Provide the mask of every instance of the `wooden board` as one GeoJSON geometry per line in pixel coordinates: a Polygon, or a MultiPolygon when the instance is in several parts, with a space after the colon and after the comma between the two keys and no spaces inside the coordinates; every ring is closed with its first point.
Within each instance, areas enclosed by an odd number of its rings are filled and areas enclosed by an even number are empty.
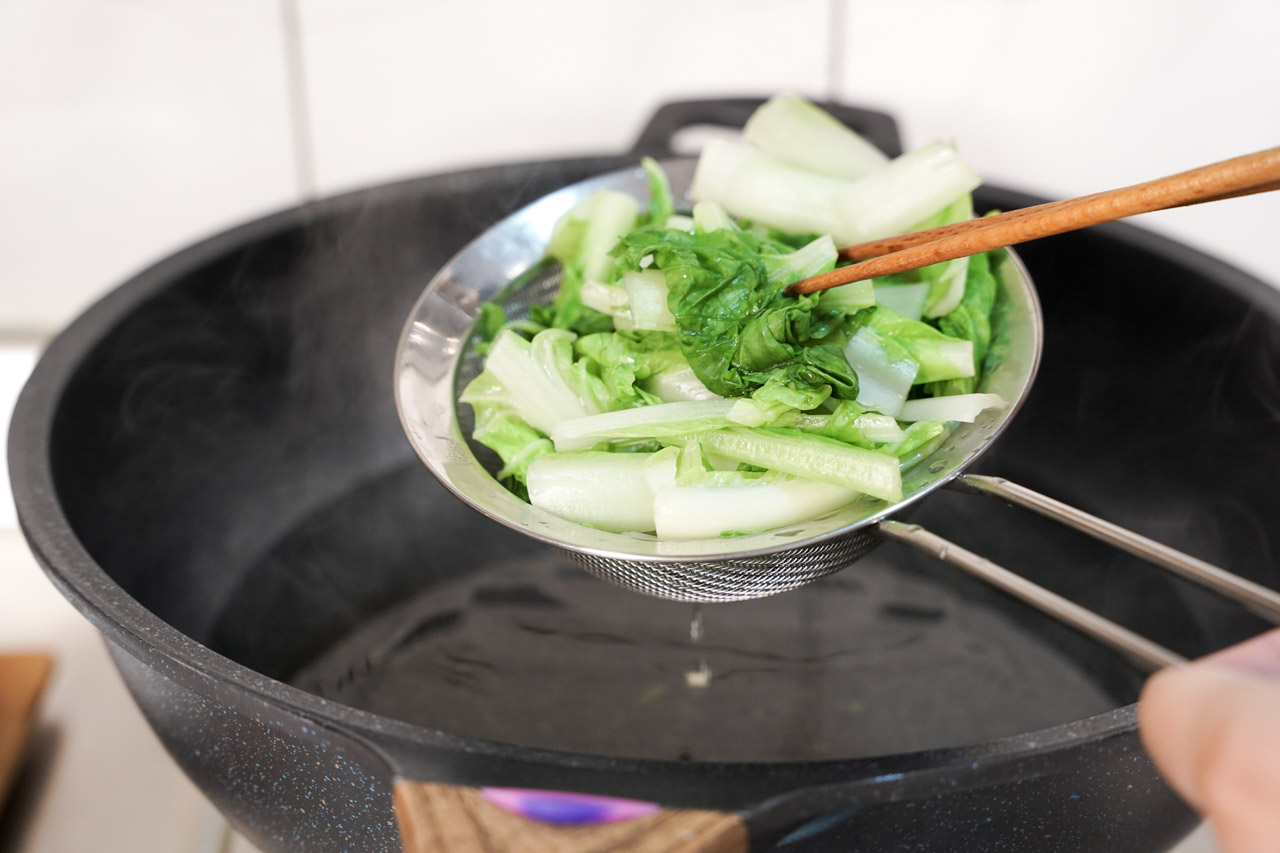
{"type": "Polygon", "coordinates": [[[745,825],[738,815],[709,811],[665,809],[644,817],[596,825],[568,826],[549,824],[512,814],[490,803],[477,789],[422,782],[402,781],[395,785],[395,811],[403,837],[403,853],[611,853],[747,853],[749,836],[745,825]]]}
{"type": "Polygon", "coordinates": [[[16,776],[24,754],[26,741],[31,730],[36,708],[52,668],[52,660],[49,656],[32,654],[28,655],[0,655],[0,807],[2,807],[16,776]]]}

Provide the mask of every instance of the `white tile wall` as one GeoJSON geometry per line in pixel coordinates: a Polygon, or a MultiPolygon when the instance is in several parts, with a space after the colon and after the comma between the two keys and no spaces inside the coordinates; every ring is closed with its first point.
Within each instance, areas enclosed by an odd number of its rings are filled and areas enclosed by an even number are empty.
{"type": "MultiPolygon", "coordinates": [[[[1275,42],[1280,33],[1280,5],[1270,0],[965,0],[849,0],[840,88],[844,99],[887,106],[898,115],[909,143],[920,144],[938,137],[954,138],[978,170],[990,180],[1053,197],[1065,197],[1133,183],[1280,144],[1280,63],[1275,60],[1275,42]]],[[[1280,255],[1274,251],[1275,222],[1280,218],[1280,193],[1143,216],[1135,222],[1219,255],[1280,286],[1280,255]]]]}
{"type": "Polygon", "coordinates": [[[688,96],[755,94],[778,88],[822,91],[828,78],[827,33],[828,0],[741,0],[731,3],[650,0],[641,6],[585,0],[544,0],[535,4],[479,0],[466,3],[423,3],[412,0],[371,0],[358,4],[334,0],[300,0],[319,187],[325,192],[424,171],[482,163],[569,154],[621,152],[629,148],[645,119],[660,102],[688,96]]]}
{"type": "MultiPolygon", "coordinates": [[[[144,264],[219,227],[298,200],[300,189],[292,145],[281,9],[296,8],[301,30],[316,186],[322,194],[419,172],[494,161],[625,149],[655,105],[667,99],[798,89],[888,109],[899,117],[910,142],[951,135],[989,178],[1056,197],[1113,186],[1274,144],[1280,137],[1280,64],[1271,60],[1280,8],[1273,0],[965,0],[741,0],[731,3],[652,0],[642,8],[586,0],[431,2],[408,0],[224,0],[7,0],[0,13],[0,327],[51,330],[61,326],[91,299],[144,264]],[[844,20],[838,74],[833,75],[829,23],[844,20]]],[[[1262,198],[1150,216],[1142,220],[1280,283],[1280,262],[1269,246],[1277,200],[1262,198]]]]}
{"type": "Polygon", "coordinates": [[[281,17],[278,5],[264,0],[8,0],[0,5],[0,328],[49,329],[60,327],[92,299],[137,268],[217,228],[297,200],[281,49],[281,17]]]}

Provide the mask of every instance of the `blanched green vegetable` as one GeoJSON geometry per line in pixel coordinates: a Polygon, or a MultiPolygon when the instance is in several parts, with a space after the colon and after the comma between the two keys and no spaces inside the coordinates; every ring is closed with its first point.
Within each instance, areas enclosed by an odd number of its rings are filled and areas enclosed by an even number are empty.
{"type": "Polygon", "coordinates": [[[790,164],[818,173],[846,179],[856,179],[883,167],[890,159],[873,145],[820,108],[795,95],[781,94],[770,99],[752,115],[743,128],[743,136],[746,141],[760,150],[790,164]]]}
{"type": "Polygon", "coordinates": [[[854,490],[832,484],[789,477],[744,476],[737,482],[709,481],[684,486],[671,485],[655,493],[654,518],[656,533],[660,538],[675,539],[714,538],[732,533],[747,533],[802,521],[849,504],[858,496],[854,490]]]}
{"type": "Polygon", "coordinates": [[[671,231],[637,230],[622,239],[617,253],[623,266],[638,266],[642,258],[651,257],[652,267],[665,275],[670,293],[668,301],[677,326],[682,353],[702,381],[711,391],[727,397],[747,394],[781,372],[789,382],[799,387],[830,386],[834,396],[852,399],[857,393],[857,378],[837,348],[823,342],[840,331],[849,313],[842,308],[825,306],[818,297],[784,297],[781,287],[790,282],[770,277],[768,258],[780,264],[791,251],[742,230],[721,229],[700,235],[671,231]]]}
{"type": "Polygon", "coordinates": [[[952,337],[971,341],[975,366],[979,369],[976,376],[939,381],[927,387],[930,394],[939,395],[970,393],[976,389],[979,376],[991,344],[992,318],[996,303],[997,287],[988,255],[983,254],[970,257],[964,295],[958,306],[936,321],[940,330],[952,337]]]}
{"type": "Polygon", "coordinates": [[[529,467],[527,483],[530,502],[554,514],[585,525],[617,531],[654,529],[653,495],[646,478],[646,463],[653,454],[595,452],[587,451],[576,453],[552,453],[538,456],[529,467]]]}
{"type": "Polygon", "coordinates": [[[903,233],[948,207],[980,185],[979,176],[965,163],[954,146],[939,140],[897,157],[883,167],[852,180],[809,171],[769,155],[745,143],[719,139],[709,141],[701,156],[690,192],[695,201],[716,201],[733,215],[793,233],[829,234],[842,246],[903,233]]]}
{"type": "Polygon", "coordinates": [[[920,363],[907,348],[892,335],[883,333],[872,326],[865,326],[857,331],[845,347],[844,353],[859,376],[859,392],[856,401],[866,407],[891,416],[898,415],[908,396],[920,370],[920,363]]]}
{"type": "Polygon", "coordinates": [[[600,399],[605,396],[604,385],[575,362],[571,345],[573,333],[558,329],[547,329],[535,335],[531,343],[509,329],[501,332],[491,347],[484,371],[504,389],[509,404],[517,415],[536,429],[548,434],[560,420],[592,414],[604,410],[600,399]]]}
{"type": "MultiPolygon", "coordinates": [[[[929,287],[928,294],[922,314],[930,318],[940,317],[952,311],[959,305],[965,294],[970,256],[962,257],[920,268],[916,273],[929,287]]],[[[963,221],[973,218],[973,206],[971,196],[967,192],[937,214],[916,226],[913,230],[924,230],[963,221]]]]}
{"type": "Polygon", "coordinates": [[[731,425],[727,417],[735,401],[723,399],[665,403],[593,415],[562,421],[552,430],[551,437],[558,452],[589,449],[603,442],[679,437],[702,431],[726,428],[731,425]]]}
{"type": "Polygon", "coordinates": [[[783,295],[786,284],[835,268],[840,244],[969,218],[977,178],[949,144],[936,143],[890,161],[814,106],[792,96],[779,96],[752,118],[743,143],[716,142],[705,149],[694,178],[692,211],[680,213],[659,164],[644,160],[650,196],[645,208],[628,196],[602,191],[569,211],[555,228],[547,254],[563,264],[563,285],[551,306],[533,308],[528,319],[510,323],[496,307],[483,310],[477,328],[487,348],[486,367],[460,397],[475,410],[474,439],[492,448],[503,462],[497,475],[536,506],[573,521],[607,530],[690,539],[740,534],[803,520],[859,500],[900,501],[903,471],[931,453],[950,434],[949,422],[970,421],[1005,401],[977,392],[989,351],[997,291],[987,258],[979,256],[799,298],[783,295]]]}
{"type": "Polygon", "coordinates": [[[868,327],[901,345],[920,367],[913,382],[918,384],[949,379],[974,377],[976,370],[973,341],[950,337],[930,324],[905,318],[884,306],[878,306],[870,312],[866,321],[868,327]]]}
{"type": "Polygon", "coordinates": [[[843,244],[853,244],[902,233],[947,207],[976,188],[982,182],[977,174],[963,161],[953,144],[936,141],[892,160],[882,169],[862,177],[834,200],[839,229],[832,235],[843,244]]]}
{"type": "Polygon", "coordinates": [[[838,440],[788,429],[752,429],[737,427],[700,434],[699,440],[705,450],[757,467],[850,488],[889,501],[897,501],[902,499],[900,469],[896,458],[847,444],[838,440]]]}

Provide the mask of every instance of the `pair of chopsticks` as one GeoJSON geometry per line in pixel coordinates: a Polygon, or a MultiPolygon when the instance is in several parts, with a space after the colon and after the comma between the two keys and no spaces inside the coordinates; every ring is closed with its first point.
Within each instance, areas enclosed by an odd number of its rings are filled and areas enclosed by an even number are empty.
{"type": "Polygon", "coordinates": [[[843,260],[862,261],[788,285],[787,292],[792,295],[806,294],[845,284],[904,271],[1152,211],[1192,205],[1280,189],[1280,146],[1131,186],[1015,210],[1004,213],[846,247],[838,253],[843,260]]]}

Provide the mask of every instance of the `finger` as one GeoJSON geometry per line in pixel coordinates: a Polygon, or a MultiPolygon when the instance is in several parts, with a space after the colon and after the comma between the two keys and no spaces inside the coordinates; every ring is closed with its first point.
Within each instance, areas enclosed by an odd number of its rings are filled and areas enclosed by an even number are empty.
{"type": "Polygon", "coordinates": [[[1199,663],[1211,664],[1239,671],[1280,678],[1280,629],[1276,629],[1250,640],[1228,648],[1202,659],[1199,663]]]}
{"type": "Polygon", "coordinates": [[[1280,850],[1280,682],[1202,662],[1180,670],[1164,670],[1148,680],[1138,705],[1139,726],[1143,741],[1164,776],[1181,795],[1211,821],[1224,849],[1230,853],[1280,850]]]}

